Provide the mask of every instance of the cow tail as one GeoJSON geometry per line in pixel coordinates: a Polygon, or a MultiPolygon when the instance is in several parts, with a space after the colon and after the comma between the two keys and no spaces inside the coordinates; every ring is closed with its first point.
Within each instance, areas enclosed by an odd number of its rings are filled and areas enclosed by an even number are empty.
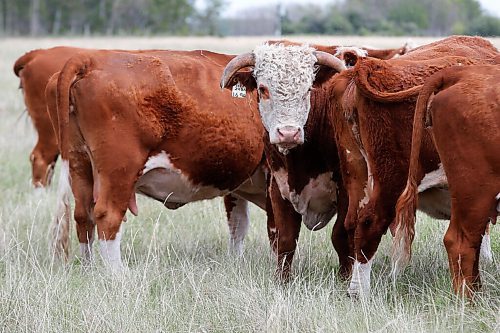
{"type": "Polygon", "coordinates": [[[69,127],[70,101],[70,90],[72,86],[86,71],[90,64],[90,58],[80,54],[71,58],[66,64],[60,72],[57,84],[57,111],[59,135],[58,140],[62,161],[57,193],[57,204],[56,213],[51,231],[52,238],[51,241],[52,251],[58,256],[67,259],[69,251],[69,236],[71,209],[70,205],[71,185],[69,158],[69,127]]]}
{"type": "Polygon", "coordinates": [[[418,201],[417,175],[419,170],[419,158],[421,147],[422,139],[429,100],[433,93],[442,86],[443,80],[443,75],[438,73],[426,81],[418,97],[415,111],[412,136],[412,142],[408,176],[406,187],[398,199],[396,207],[396,215],[395,219],[396,229],[392,250],[392,271],[394,277],[408,264],[411,258],[411,247],[415,233],[415,226],[416,212],[418,201]]]}
{"type": "Polygon", "coordinates": [[[357,64],[357,74],[355,77],[356,86],[364,95],[372,100],[382,103],[392,103],[404,101],[417,95],[418,95],[423,85],[417,85],[402,91],[394,92],[387,92],[378,90],[377,88],[372,86],[368,79],[370,72],[366,69],[367,65],[363,65],[363,61],[359,61],[357,64]]]}

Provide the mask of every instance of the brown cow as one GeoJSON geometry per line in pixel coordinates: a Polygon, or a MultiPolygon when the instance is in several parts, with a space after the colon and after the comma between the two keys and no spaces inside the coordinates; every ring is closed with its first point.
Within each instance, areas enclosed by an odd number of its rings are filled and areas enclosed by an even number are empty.
{"type": "Polygon", "coordinates": [[[496,65],[485,65],[481,66],[457,66],[445,69],[435,74],[426,81],[419,95],[415,112],[410,162],[407,185],[397,204],[396,221],[399,225],[396,240],[404,243],[405,252],[397,255],[409,257],[414,232],[415,214],[418,198],[419,157],[424,133],[423,129],[425,118],[430,128],[448,183],[451,198],[451,220],[444,241],[448,254],[454,289],[457,293],[463,292],[469,295],[480,287],[479,264],[479,256],[483,236],[490,220],[495,224],[500,208],[500,156],[497,151],[500,146],[500,67],[496,65]]]}
{"type": "MultiPolygon", "coordinates": [[[[34,185],[38,188],[48,186],[52,176],[53,170],[59,151],[57,144],[57,137],[54,133],[54,127],[58,128],[57,113],[51,120],[47,111],[47,104],[55,101],[55,96],[51,100],[46,98],[44,92],[50,76],[61,70],[68,59],[77,53],[91,51],[86,49],[71,47],[56,47],[48,49],[38,49],[25,54],[17,60],[14,66],[14,72],[20,77],[26,105],[38,135],[38,142],[31,156],[34,185]]],[[[224,198],[228,220],[228,225],[230,233],[229,242],[229,251],[237,255],[241,255],[243,251],[243,241],[249,225],[248,204],[246,200],[229,195],[224,198]]],[[[55,250],[61,250],[66,257],[68,253],[68,240],[66,236],[68,231],[68,223],[59,230],[62,243],[55,250]]],[[[264,208],[265,194],[264,185],[254,196],[254,200],[260,201],[260,206],[264,208]]],[[[122,52],[143,53],[154,52],[153,50],[122,51],[122,52]]],[[[53,85],[57,80],[57,74],[53,79],[53,85]]],[[[69,218],[69,214],[65,207],[66,217],[69,218]]]]}
{"type": "MultiPolygon", "coordinates": [[[[225,201],[227,205],[239,207],[238,211],[247,213],[244,198],[264,207],[264,190],[261,186],[262,174],[260,167],[263,154],[262,127],[252,93],[241,99],[232,99],[230,93],[221,94],[218,90],[217,79],[232,56],[203,51],[158,51],[140,54],[106,51],[95,51],[73,57],[65,65],[57,80],[57,112],[49,105],[52,114],[56,113],[59,119],[59,134],[63,161],[61,195],[69,191],[68,168],[71,175],[71,185],[75,199],[75,220],[84,258],[91,257],[90,247],[96,225],[103,257],[109,266],[116,268],[122,267],[120,252],[120,230],[127,207],[136,215],[135,192],[140,193],[162,202],[166,207],[174,209],[190,202],[233,193],[238,200],[234,202],[225,201]]],[[[54,84],[49,84],[47,91],[49,102],[55,95],[54,84]]]]}
{"type": "Polygon", "coordinates": [[[59,154],[56,137],[55,137],[51,122],[47,113],[47,105],[44,92],[47,83],[50,77],[55,73],[59,71],[70,57],[84,49],[69,47],[56,47],[48,49],[38,49],[29,52],[18,58],[14,65],[14,72],[20,79],[20,86],[23,92],[26,107],[38,135],[38,139],[36,144],[30,155],[30,159],[32,166],[32,183],[37,188],[49,186],[53,174],[54,166],[59,154]]]}
{"type": "MultiPolygon", "coordinates": [[[[365,197],[360,201],[354,237],[355,259],[355,268],[349,291],[353,295],[367,295],[369,291],[369,280],[372,259],[382,236],[394,219],[396,201],[404,186],[410,151],[411,127],[413,123],[413,112],[416,96],[426,77],[443,68],[458,64],[465,65],[490,62],[498,51],[485,39],[474,37],[452,37],[418,48],[401,57],[383,62],[372,59],[365,59],[358,62],[352,73],[352,78],[346,80],[346,85],[337,89],[337,95],[333,95],[335,100],[343,100],[343,109],[337,109],[337,117],[347,115],[351,122],[354,135],[357,139],[359,151],[364,158],[368,174],[365,186],[365,197]]],[[[418,208],[435,218],[448,219],[450,199],[445,178],[440,165],[439,157],[430,137],[425,135],[419,162],[419,179],[420,204],[418,208]]]]}
{"type": "MultiPolygon", "coordinates": [[[[393,215],[395,204],[394,191],[399,193],[404,185],[405,164],[409,157],[409,146],[413,104],[420,87],[413,87],[422,83],[425,77],[442,68],[459,63],[470,64],[490,59],[497,50],[485,39],[470,37],[453,37],[419,48],[399,58],[385,61],[369,58],[359,61],[356,67],[326,80],[326,85],[332,99],[325,105],[331,121],[322,126],[333,126],[338,146],[343,183],[348,195],[348,211],[343,225],[348,239],[343,242],[346,249],[354,249],[355,269],[349,290],[352,295],[369,294],[371,259],[383,234],[387,229],[393,218],[368,219],[375,203],[382,204],[383,212],[393,215]],[[360,208],[361,223],[357,221],[360,208]],[[403,92],[397,92],[409,88],[403,92]]],[[[314,50],[282,46],[270,51],[257,49],[252,53],[238,56],[226,68],[223,85],[235,84],[230,78],[240,69],[251,65],[255,67],[253,72],[261,96],[268,96],[272,103],[260,100],[260,112],[265,126],[269,133],[269,142],[274,144],[285,154],[304,142],[304,130],[310,109],[308,90],[312,88],[316,70],[314,50]],[[266,65],[274,70],[273,76],[265,74],[266,65]],[[282,102],[282,96],[286,94],[294,97],[282,102]]],[[[425,168],[431,171],[437,168],[436,162],[437,152],[431,152],[425,168]]],[[[315,79],[325,81],[321,69],[315,79]]],[[[327,142],[321,141],[320,145],[327,145],[327,142]]]]}

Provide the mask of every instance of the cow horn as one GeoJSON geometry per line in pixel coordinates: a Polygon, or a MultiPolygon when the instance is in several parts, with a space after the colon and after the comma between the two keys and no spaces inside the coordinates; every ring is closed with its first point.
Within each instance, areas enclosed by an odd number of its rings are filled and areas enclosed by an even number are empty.
{"type": "Polygon", "coordinates": [[[226,66],[223,73],[221,80],[220,85],[222,89],[226,87],[230,80],[237,71],[245,67],[254,66],[255,64],[255,55],[251,52],[249,53],[245,53],[237,56],[230,61],[226,66]]]}
{"type": "Polygon", "coordinates": [[[320,51],[314,51],[314,55],[316,56],[317,60],[316,64],[323,65],[331,68],[335,70],[340,73],[341,72],[346,69],[344,62],[331,54],[326,52],[320,51]]]}

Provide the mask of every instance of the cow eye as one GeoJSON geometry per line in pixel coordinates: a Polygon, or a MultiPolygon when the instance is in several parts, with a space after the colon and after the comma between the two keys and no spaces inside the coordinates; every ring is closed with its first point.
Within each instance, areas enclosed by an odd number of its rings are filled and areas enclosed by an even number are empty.
{"type": "Polygon", "coordinates": [[[268,87],[266,87],[262,85],[260,86],[259,87],[259,94],[262,99],[269,99],[269,92],[267,88],[268,87]]]}

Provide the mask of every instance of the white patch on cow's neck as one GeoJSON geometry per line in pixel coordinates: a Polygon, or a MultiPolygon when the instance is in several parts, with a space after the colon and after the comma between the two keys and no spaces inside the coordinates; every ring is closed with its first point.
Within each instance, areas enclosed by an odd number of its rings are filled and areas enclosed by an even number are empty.
{"type": "Polygon", "coordinates": [[[99,240],[100,246],[100,252],[105,265],[110,268],[114,271],[121,271],[124,267],[121,258],[121,253],[120,246],[122,234],[122,229],[123,223],[116,235],[114,240],[99,240]]]}
{"type": "Polygon", "coordinates": [[[317,59],[314,53],[315,49],[308,45],[292,46],[286,46],[282,44],[264,44],[254,48],[255,63],[253,74],[258,86],[262,84],[268,88],[270,99],[260,99],[259,108],[264,126],[272,137],[278,127],[287,126],[294,126],[303,128],[307,120],[310,107],[310,89],[313,84],[317,69],[315,65],[317,59]]]}
{"type": "Polygon", "coordinates": [[[304,187],[300,193],[290,189],[288,182],[288,173],[282,168],[272,173],[277,183],[282,197],[290,202],[298,213],[302,215],[304,224],[311,230],[318,230],[326,225],[336,212],[337,204],[337,185],[332,179],[333,172],[327,172],[319,175],[315,178],[311,178],[308,184],[304,187]]]}
{"type": "Polygon", "coordinates": [[[371,283],[371,278],[372,258],[366,263],[360,263],[359,261],[355,260],[353,267],[352,277],[348,288],[348,292],[351,297],[367,297],[370,295],[371,283]]]}
{"type": "Polygon", "coordinates": [[[338,46],[336,52],[334,55],[337,57],[342,54],[346,52],[353,52],[359,57],[366,57],[368,53],[367,50],[358,47],[352,46],[338,46]]]}
{"type": "Polygon", "coordinates": [[[166,151],[161,151],[160,153],[150,157],[145,164],[143,171],[135,186],[137,192],[164,202],[166,207],[175,209],[186,203],[201,200],[210,199],[227,194],[230,190],[220,190],[214,187],[195,184],[179,169],[175,167],[166,151]]]}
{"type": "Polygon", "coordinates": [[[229,214],[228,226],[229,228],[229,241],[228,252],[235,255],[240,256],[243,254],[243,245],[244,239],[248,231],[249,224],[248,209],[248,202],[245,200],[240,198],[236,198],[235,205],[229,214]]]}
{"type": "Polygon", "coordinates": [[[439,166],[439,167],[439,168],[429,173],[425,174],[424,178],[423,178],[418,187],[418,192],[420,193],[430,188],[440,186],[448,186],[446,175],[444,169],[441,162],[439,166]]]}

